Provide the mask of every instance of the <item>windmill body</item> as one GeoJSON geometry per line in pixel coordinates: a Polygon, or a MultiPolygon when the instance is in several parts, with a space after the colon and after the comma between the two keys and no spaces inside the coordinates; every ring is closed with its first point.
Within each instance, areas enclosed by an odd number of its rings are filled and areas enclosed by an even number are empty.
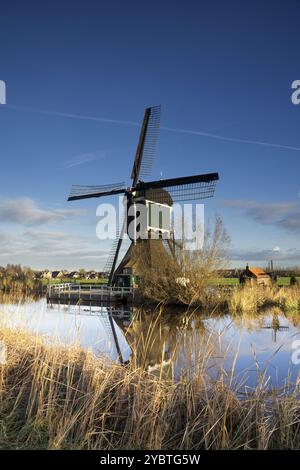
{"type": "Polygon", "coordinates": [[[158,135],[160,120],[160,106],[145,109],[144,118],[131,174],[132,184],[128,189],[124,183],[120,183],[101,186],[73,186],[68,201],[124,194],[124,218],[120,232],[113,246],[113,250],[110,255],[107,267],[109,271],[109,285],[117,284],[127,286],[133,286],[140,273],[140,265],[142,257],[146,260],[153,269],[158,264],[164,262],[165,257],[170,255],[165,246],[164,239],[170,241],[172,237],[172,207],[174,202],[190,201],[212,197],[215,189],[216,183],[219,178],[218,173],[214,173],[151,181],[143,181],[151,173],[155,147],[158,135]],[[123,259],[117,267],[120,249],[125,235],[129,237],[131,243],[123,259]]]}

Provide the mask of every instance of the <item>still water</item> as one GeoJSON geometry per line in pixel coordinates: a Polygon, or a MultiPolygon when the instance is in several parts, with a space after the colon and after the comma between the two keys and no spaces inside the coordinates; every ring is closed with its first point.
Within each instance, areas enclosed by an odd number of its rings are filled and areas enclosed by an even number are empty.
{"type": "Polygon", "coordinates": [[[146,369],[153,373],[174,379],[185,378],[204,372],[214,378],[218,378],[239,388],[254,387],[260,379],[270,387],[284,387],[289,383],[296,383],[300,367],[296,362],[300,357],[300,312],[285,314],[277,309],[270,310],[260,314],[246,315],[217,314],[213,315],[194,312],[188,314],[171,309],[160,315],[159,312],[108,308],[96,306],[78,306],[63,304],[47,304],[46,299],[21,303],[0,303],[0,321],[12,327],[21,327],[45,337],[48,342],[59,342],[67,345],[77,343],[92,350],[95,355],[104,355],[107,360],[133,364],[146,369]]]}

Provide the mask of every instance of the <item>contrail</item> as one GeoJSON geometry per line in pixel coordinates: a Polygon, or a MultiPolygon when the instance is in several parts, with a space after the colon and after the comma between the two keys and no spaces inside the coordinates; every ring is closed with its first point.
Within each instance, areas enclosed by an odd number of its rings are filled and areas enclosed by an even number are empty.
{"type": "Polygon", "coordinates": [[[258,141],[254,140],[241,139],[232,137],[228,137],[216,134],[209,133],[200,131],[177,128],[163,127],[161,129],[168,131],[188,134],[197,135],[214,139],[226,141],[246,144],[257,145],[276,148],[296,151],[300,151],[299,147],[290,146],[267,142],[258,141]]]}
{"type": "MultiPolygon", "coordinates": [[[[254,145],[274,148],[295,151],[300,151],[300,147],[279,144],[268,142],[224,136],[217,134],[194,130],[168,127],[161,127],[162,130],[171,132],[188,134],[191,135],[196,135],[212,139],[244,144],[254,145]]],[[[5,107],[10,109],[27,111],[51,116],[55,116],[83,120],[88,120],[96,122],[110,123],[114,124],[127,125],[136,127],[140,127],[140,123],[132,121],[112,119],[92,116],[58,112],[25,107],[13,105],[5,105],[5,107]]]]}
{"type": "Polygon", "coordinates": [[[84,120],[88,120],[92,121],[109,123],[125,125],[136,126],[140,127],[140,123],[134,122],[132,121],[120,120],[105,118],[95,117],[86,115],[82,115],[52,111],[36,109],[37,108],[31,108],[13,105],[5,105],[5,107],[10,109],[26,111],[52,116],[65,117],[75,119],[84,120]]]}

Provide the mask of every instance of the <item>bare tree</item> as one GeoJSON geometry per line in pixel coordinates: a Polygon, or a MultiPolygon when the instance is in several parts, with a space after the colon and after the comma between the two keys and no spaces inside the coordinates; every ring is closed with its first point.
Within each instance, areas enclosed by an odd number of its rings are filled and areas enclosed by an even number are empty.
{"type": "Polygon", "coordinates": [[[165,250],[161,251],[162,243],[156,245],[156,250],[160,247],[156,255],[156,262],[153,264],[153,256],[149,260],[149,251],[144,249],[140,251],[139,258],[140,286],[143,297],[155,302],[174,302],[183,303],[188,305],[205,303],[208,292],[208,288],[211,284],[212,279],[216,278],[219,270],[226,268],[228,263],[227,252],[229,242],[229,238],[220,216],[216,215],[214,226],[212,230],[208,228],[205,233],[203,248],[191,251],[186,249],[184,241],[177,243],[174,251],[173,256],[165,250]]]}

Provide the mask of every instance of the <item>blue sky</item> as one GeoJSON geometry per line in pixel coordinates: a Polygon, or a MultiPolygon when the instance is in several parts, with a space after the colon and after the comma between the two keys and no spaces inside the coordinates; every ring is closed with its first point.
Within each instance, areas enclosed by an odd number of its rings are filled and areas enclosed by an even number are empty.
{"type": "Polygon", "coordinates": [[[299,50],[299,27],[300,1],[178,1],[55,1],[49,2],[2,0],[0,32],[0,79],[7,83],[7,104],[0,106],[1,169],[0,174],[0,264],[16,262],[39,268],[102,268],[111,243],[98,241],[95,234],[97,200],[66,203],[71,183],[102,184],[123,181],[128,182],[140,127],[128,123],[140,123],[145,106],[162,104],[162,125],[152,178],[164,178],[215,171],[221,174],[215,198],[205,205],[206,217],[212,220],[216,210],[221,214],[232,241],[230,255],[233,267],[247,263],[264,265],[271,256],[282,265],[300,265],[300,202],[299,198],[300,148],[299,128],[300,107],[291,103],[291,83],[300,77],[299,50]],[[281,251],[271,252],[276,245],[281,251]]]}

